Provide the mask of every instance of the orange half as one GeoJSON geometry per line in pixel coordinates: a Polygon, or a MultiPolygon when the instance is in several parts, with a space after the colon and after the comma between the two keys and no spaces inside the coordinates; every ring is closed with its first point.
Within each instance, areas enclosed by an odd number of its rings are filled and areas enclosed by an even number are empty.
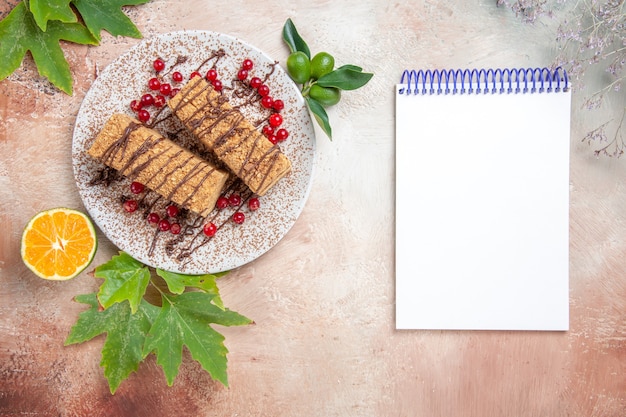
{"type": "Polygon", "coordinates": [[[67,280],[76,276],[86,268],[92,261],[97,248],[97,240],[94,227],[90,219],[83,213],[75,210],[64,208],[55,208],[38,213],[29,222],[23,232],[21,244],[21,257],[26,266],[38,276],[48,280],[67,280]]]}

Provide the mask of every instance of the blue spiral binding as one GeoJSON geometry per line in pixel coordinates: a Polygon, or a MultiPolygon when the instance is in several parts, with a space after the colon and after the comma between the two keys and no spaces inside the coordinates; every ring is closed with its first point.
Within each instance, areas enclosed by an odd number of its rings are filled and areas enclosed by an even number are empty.
{"type": "Polygon", "coordinates": [[[400,83],[403,87],[399,88],[399,94],[429,95],[440,94],[507,94],[557,92],[569,90],[569,82],[567,72],[560,67],[553,69],[539,68],[469,69],[425,70],[404,70],[400,83]]]}

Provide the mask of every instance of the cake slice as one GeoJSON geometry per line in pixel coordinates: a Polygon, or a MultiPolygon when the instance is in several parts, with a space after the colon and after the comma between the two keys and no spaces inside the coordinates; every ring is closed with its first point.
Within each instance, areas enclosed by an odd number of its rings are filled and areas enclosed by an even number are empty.
{"type": "Polygon", "coordinates": [[[196,138],[249,187],[251,191],[259,195],[263,195],[291,170],[291,163],[278,146],[274,145],[236,108],[230,105],[227,99],[213,88],[211,84],[200,77],[194,77],[167,103],[173,112],[196,138]]]}
{"type": "Polygon", "coordinates": [[[206,216],[212,211],[229,175],[163,136],[158,132],[145,126],[137,120],[124,114],[114,114],[106,123],[88,151],[90,155],[134,181],[138,181],[167,199],[202,216],[206,216]]]}

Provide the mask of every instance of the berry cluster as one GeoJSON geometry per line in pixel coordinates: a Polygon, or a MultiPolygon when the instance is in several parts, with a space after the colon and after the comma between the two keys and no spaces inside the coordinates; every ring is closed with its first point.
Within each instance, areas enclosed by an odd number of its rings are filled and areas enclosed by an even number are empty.
{"type": "MultiPolygon", "coordinates": [[[[160,215],[156,212],[150,212],[146,218],[149,223],[157,226],[160,231],[166,232],[168,231],[176,236],[180,233],[182,228],[177,219],[180,211],[178,207],[174,204],[170,204],[165,208],[165,212],[160,215]]],[[[124,210],[130,213],[135,212],[139,206],[139,202],[135,199],[126,199],[123,203],[124,210]]],[[[145,192],[145,187],[141,182],[133,181],[130,186],[131,193],[138,196],[145,192]]]]}
{"type": "MultiPolygon", "coordinates": [[[[181,210],[174,204],[170,204],[165,207],[164,212],[160,214],[156,211],[152,211],[146,216],[146,220],[152,225],[156,226],[162,232],[169,232],[175,235],[179,235],[182,229],[181,225],[177,219],[181,210]]],[[[228,195],[223,195],[219,197],[216,203],[216,209],[221,211],[230,207],[235,210],[230,219],[236,224],[243,224],[246,218],[245,214],[241,209],[243,205],[241,195],[235,191],[228,195]]],[[[129,213],[134,213],[139,209],[140,201],[136,198],[124,198],[122,204],[125,211],[129,213]]],[[[146,187],[141,182],[133,181],[130,185],[130,192],[139,198],[146,191],[146,187]]],[[[213,237],[219,228],[212,221],[208,221],[203,227],[203,231],[206,236],[213,237]]],[[[256,197],[247,198],[247,207],[252,213],[260,208],[260,200],[256,197]]]]}
{"type": "MultiPolygon", "coordinates": [[[[227,197],[224,195],[219,197],[216,204],[216,208],[219,210],[223,210],[229,207],[232,207],[236,210],[231,217],[232,221],[237,224],[243,224],[245,221],[245,214],[241,210],[241,196],[237,193],[232,193],[227,197]]],[[[203,233],[208,237],[212,237],[216,234],[218,227],[213,222],[209,221],[203,227],[203,233]]],[[[252,211],[257,210],[260,206],[258,198],[254,197],[248,200],[248,208],[252,211]]]]}
{"type": "MultiPolygon", "coordinates": [[[[167,64],[160,58],[153,60],[153,66],[155,73],[148,81],[148,92],[142,95],[140,99],[131,101],[130,107],[141,122],[147,123],[153,115],[149,110],[151,106],[158,110],[166,104],[167,99],[175,96],[181,90],[178,86],[184,79],[183,74],[177,71],[171,72],[171,82],[166,81],[164,72],[167,64]]],[[[281,112],[284,108],[284,102],[280,99],[274,99],[270,94],[270,88],[258,77],[252,77],[248,83],[249,87],[255,90],[260,98],[261,107],[273,111],[267,120],[267,124],[261,130],[271,143],[276,144],[288,139],[289,133],[285,128],[280,128],[283,122],[281,112]]],[[[223,91],[223,85],[215,68],[209,68],[204,77],[213,87],[217,91],[223,91]]],[[[244,82],[248,79],[249,73],[254,67],[253,61],[245,58],[236,76],[239,81],[244,82]]],[[[203,76],[198,70],[191,72],[189,79],[203,76]]]]}
{"type": "MultiPolygon", "coordinates": [[[[229,195],[223,195],[219,197],[216,203],[216,207],[219,211],[232,207],[235,211],[231,217],[232,221],[237,224],[243,224],[246,218],[244,212],[240,210],[243,207],[241,194],[234,192],[229,195]]],[[[256,197],[252,197],[247,200],[248,209],[253,212],[260,208],[260,200],[256,197]]],[[[211,237],[216,233],[217,229],[211,221],[205,224],[203,231],[207,236],[211,237]]]]}
{"type": "MultiPolygon", "coordinates": [[[[286,139],[289,135],[288,131],[283,128],[279,128],[284,121],[280,113],[284,108],[284,102],[280,99],[274,99],[270,94],[270,88],[258,77],[252,77],[248,84],[253,90],[254,88],[260,98],[261,106],[266,109],[272,110],[272,114],[268,117],[268,124],[261,129],[263,133],[271,143],[275,144],[286,139]]],[[[237,78],[244,83],[254,65],[250,59],[245,59],[242,63],[240,70],[238,71],[237,78]]]]}
{"type": "MultiPolygon", "coordinates": [[[[144,123],[148,122],[152,115],[148,109],[152,106],[157,109],[162,108],[166,103],[167,98],[173,97],[179,92],[180,88],[176,87],[172,87],[172,84],[166,81],[162,73],[165,68],[165,63],[162,59],[158,58],[153,61],[153,67],[156,75],[148,80],[148,88],[149,92],[143,94],[139,100],[132,100],[129,107],[136,113],[139,120],[144,123]]],[[[180,72],[175,71],[171,75],[171,80],[176,85],[182,82],[184,78],[180,72]]]]}
{"type": "MultiPolygon", "coordinates": [[[[214,68],[210,68],[205,75],[205,79],[212,84],[213,88],[217,91],[223,91],[223,85],[221,81],[218,77],[217,70],[214,68]]],[[[202,77],[199,71],[195,71],[190,74],[190,79],[197,77],[202,77]]]]}

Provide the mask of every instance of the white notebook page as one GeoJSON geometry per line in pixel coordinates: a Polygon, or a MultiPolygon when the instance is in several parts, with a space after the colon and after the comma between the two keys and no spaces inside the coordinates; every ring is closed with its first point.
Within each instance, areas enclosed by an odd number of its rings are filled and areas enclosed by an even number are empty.
{"type": "Polygon", "coordinates": [[[567,330],[569,322],[568,287],[570,92],[512,94],[416,95],[398,94],[399,84],[396,88],[396,328],[405,329],[567,330]]]}

